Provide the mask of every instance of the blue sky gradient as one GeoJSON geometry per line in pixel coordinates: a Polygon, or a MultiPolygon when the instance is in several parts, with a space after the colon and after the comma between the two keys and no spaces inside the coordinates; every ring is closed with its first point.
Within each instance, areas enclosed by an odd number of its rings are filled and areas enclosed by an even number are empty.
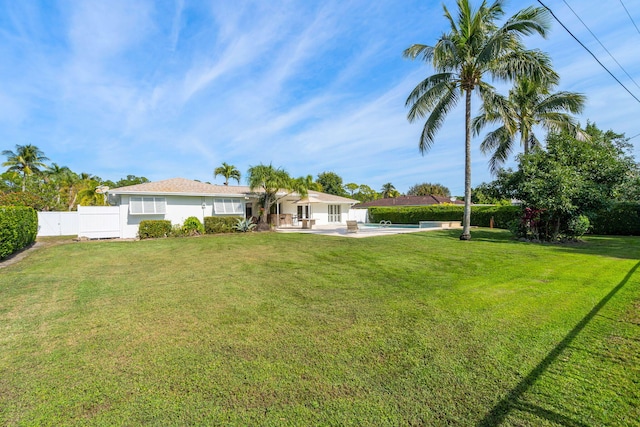
{"type": "MultiPolygon", "coordinates": [[[[20,1],[4,0],[0,14],[0,149],[14,149],[15,145],[36,144],[55,163],[112,180],[132,174],[158,180],[177,176],[222,184],[223,178],[213,178],[213,169],[225,161],[236,166],[244,175],[249,166],[263,163],[285,168],[293,177],[333,170],[347,182],[368,185],[377,190],[388,181],[403,193],[416,182],[439,182],[449,187],[454,194],[462,194],[464,177],[462,105],[450,113],[431,151],[422,157],[417,149],[422,123],[408,124],[404,103],[411,89],[433,70],[423,63],[402,58],[402,51],[414,43],[432,44],[447,27],[440,1],[244,1],[164,0],[20,1]]],[[[580,120],[632,136],[640,134],[640,104],[611,78],[555,21],[547,41],[535,36],[524,40],[528,47],[537,47],[549,53],[562,80],[559,89],[580,92],[588,97],[587,107],[580,120]]],[[[566,0],[636,81],[640,81],[640,35],[619,1],[566,0]]],[[[546,0],[548,6],[639,99],[640,87],[623,73],[561,0],[546,0]]],[[[473,186],[492,179],[477,137],[473,143],[473,186]]],[[[633,19],[640,24],[640,0],[623,0],[633,19]]],[[[536,2],[509,1],[506,16],[536,2]]],[[[640,137],[632,138],[637,158],[640,137]]],[[[454,0],[444,1],[454,11],[454,0]]]]}

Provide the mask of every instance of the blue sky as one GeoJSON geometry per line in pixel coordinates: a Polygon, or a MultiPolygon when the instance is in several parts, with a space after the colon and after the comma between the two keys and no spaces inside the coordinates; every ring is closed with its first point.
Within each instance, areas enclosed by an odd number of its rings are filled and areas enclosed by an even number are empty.
{"type": "MultiPolygon", "coordinates": [[[[347,182],[368,185],[377,190],[388,181],[403,193],[414,183],[440,182],[457,194],[463,194],[463,109],[451,111],[430,152],[423,156],[417,151],[421,124],[408,124],[404,103],[410,90],[433,70],[423,63],[402,58],[402,51],[414,43],[432,44],[447,27],[440,1],[301,1],[107,0],[77,1],[3,0],[0,21],[0,149],[14,149],[16,144],[36,144],[55,163],[113,180],[132,174],[155,180],[181,177],[222,184],[223,178],[214,179],[212,170],[223,162],[235,165],[244,175],[249,166],[263,163],[285,168],[293,177],[333,170],[347,182]]],[[[581,119],[632,137],[640,133],[640,104],[610,77],[555,21],[547,41],[535,36],[525,40],[528,47],[537,47],[549,53],[562,80],[559,89],[584,93],[589,99],[581,119]]],[[[640,25],[640,0],[566,0],[636,82],[640,82],[640,35],[622,5],[640,25]]],[[[564,22],[638,98],[640,87],[620,70],[562,0],[544,1],[564,22]]],[[[486,157],[477,149],[480,139],[474,139],[472,185],[491,180],[486,157]]],[[[506,16],[536,2],[509,1],[506,16]]],[[[631,139],[638,159],[640,137],[631,139]]],[[[453,11],[455,1],[444,1],[453,11]]]]}

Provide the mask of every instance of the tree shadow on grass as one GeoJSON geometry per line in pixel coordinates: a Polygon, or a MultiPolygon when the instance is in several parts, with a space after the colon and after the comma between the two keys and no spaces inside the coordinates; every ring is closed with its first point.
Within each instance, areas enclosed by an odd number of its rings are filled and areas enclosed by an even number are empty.
{"type": "Polygon", "coordinates": [[[523,397],[536,382],[542,376],[579,334],[599,312],[626,284],[640,266],[640,260],[631,269],[617,286],[616,286],[597,304],[591,310],[564,338],[558,345],[551,350],[543,360],[498,403],[492,408],[478,424],[478,427],[496,426],[502,423],[512,411],[516,410],[530,413],[539,417],[567,427],[581,427],[587,425],[564,415],[523,401],[523,397]]]}
{"type": "MultiPolygon", "coordinates": [[[[640,259],[640,237],[636,236],[586,236],[581,242],[557,243],[539,243],[523,242],[516,240],[508,230],[478,228],[480,229],[472,229],[472,238],[470,242],[460,242],[462,245],[483,242],[495,243],[518,246],[527,245],[531,245],[535,247],[547,247],[555,251],[571,253],[579,253],[625,259],[640,259]]],[[[424,238],[441,238],[458,240],[462,230],[455,229],[426,233],[413,233],[407,235],[424,238]]]]}

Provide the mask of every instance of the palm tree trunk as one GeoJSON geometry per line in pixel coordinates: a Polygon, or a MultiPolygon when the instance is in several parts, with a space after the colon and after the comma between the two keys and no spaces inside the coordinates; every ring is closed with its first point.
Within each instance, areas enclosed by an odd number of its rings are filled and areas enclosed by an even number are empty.
{"type": "Polygon", "coordinates": [[[465,200],[463,220],[463,231],[460,240],[471,240],[470,230],[471,200],[471,91],[467,89],[465,92],[465,191],[465,200]]]}
{"type": "Polygon", "coordinates": [[[524,129],[524,125],[521,131],[521,143],[524,149],[524,155],[528,154],[529,150],[529,139],[528,132],[524,129]]]}

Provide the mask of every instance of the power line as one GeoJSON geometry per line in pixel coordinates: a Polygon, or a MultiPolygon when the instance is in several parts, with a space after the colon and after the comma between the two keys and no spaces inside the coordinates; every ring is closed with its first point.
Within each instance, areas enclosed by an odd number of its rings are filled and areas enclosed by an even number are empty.
{"type": "Polygon", "coordinates": [[[615,58],[607,48],[603,44],[599,39],[591,30],[587,25],[567,2],[566,0],[563,0],[564,4],[569,8],[578,19],[589,32],[601,46],[609,55],[613,60],[626,75],[640,90],[640,86],[633,78],[615,58]]]}
{"type": "Polygon", "coordinates": [[[628,16],[638,32],[639,34],[640,32],[640,30],[636,24],[634,20],[630,14],[628,10],[624,4],[622,0],[620,0],[620,2],[625,10],[628,16]]]}
{"type": "Polygon", "coordinates": [[[556,16],[551,9],[544,4],[541,0],[537,0],[544,8],[548,10],[554,19],[579,43],[596,61],[604,70],[608,72],[611,77],[619,84],[640,104],[640,99],[635,96],[613,73],[604,66],[592,52],[561,22],[556,16]]]}

